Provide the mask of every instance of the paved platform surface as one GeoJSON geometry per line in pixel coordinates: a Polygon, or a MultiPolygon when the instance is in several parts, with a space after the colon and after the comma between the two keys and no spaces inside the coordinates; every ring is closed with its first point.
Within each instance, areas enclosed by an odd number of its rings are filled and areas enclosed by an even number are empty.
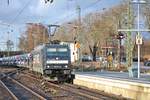
{"type": "Polygon", "coordinates": [[[136,78],[130,78],[128,73],[124,72],[114,72],[104,71],[100,72],[100,71],[98,72],[76,72],[74,83],[75,84],[83,86],[94,89],[101,90],[107,93],[111,93],[117,95],[122,95],[124,97],[129,98],[135,100],[150,100],[150,75],[146,74],[141,74],[141,78],[140,79],[136,78]]]}
{"type": "Polygon", "coordinates": [[[132,82],[136,82],[141,83],[150,84],[150,74],[141,74],[139,79],[137,78],[133,78],[129,77],[129,73],[125,72],[117,72],[103,71],[98,71],[96,72],[77,72],[74,74],[81,75],[90,76],[94,77],[98,77],[107,78],[119,80],[132,82]]]}

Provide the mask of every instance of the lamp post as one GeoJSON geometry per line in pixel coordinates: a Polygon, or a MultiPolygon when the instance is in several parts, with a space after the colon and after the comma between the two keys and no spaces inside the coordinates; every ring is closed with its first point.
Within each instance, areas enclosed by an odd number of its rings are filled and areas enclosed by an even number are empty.
{"type": "MultiPolygon", "coordinates": [[[[138,31],[137,37],[137,41],[138,41],[142,39],[141,37],[142,37],[140,33],[140,14],[139,16],[140,12],[140,4],[145,4],[147,3],[143,0],[134,0],[130,3],[137,4],[137,8],[138,6],[137,11],[138,15],[136,16],[138,16],[137,23],[138,24],[137,29],[138,30],[137,33],[138,31]]],[[[138,78],[140,78],[140,45],[142,44],[137,42],[138,48],[138,78]]]]}
{"type": "Polygon", "coordinates": [[[72,39],[74,42],[77,41],[78,37],[78,29],[79,27],[78,26],[73,24],[74,23],[69,22],[68,25],[72,25],[70,26],[74,29],[75,33],[73,35],[72,39]]]}

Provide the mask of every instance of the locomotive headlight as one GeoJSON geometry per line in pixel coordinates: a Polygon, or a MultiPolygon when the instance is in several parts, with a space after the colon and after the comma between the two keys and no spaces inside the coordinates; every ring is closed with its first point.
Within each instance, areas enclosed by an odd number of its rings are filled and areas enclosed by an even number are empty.
{"type": "Polygon", "coordinates": [[[66,68],[69,66],[65,65],[65,69],[66,68]]]}
{"type": "Polygon", "coordinates": [[[47,64],[47,68],[50,68],[49,64],[48,66],[47,64]]]}
{"type": "Polygon", "coordinates": [[[70,72],[70,70],[64,70],[64,74],[69,74],[70,72]]]}

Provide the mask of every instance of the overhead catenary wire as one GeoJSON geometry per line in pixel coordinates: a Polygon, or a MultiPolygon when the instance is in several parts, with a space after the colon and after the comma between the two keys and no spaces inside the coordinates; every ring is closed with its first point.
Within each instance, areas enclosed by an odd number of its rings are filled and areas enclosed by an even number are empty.
{"type": "MultiPolygon", "coordinates": [[[[62,19],[59,19],[55,22],[52,24],[56,24],[63,20],[67,19],[68,17],[73,16],[78,12],[74,11],[73,12],[69,14],[62,19]]],[[[84,10],[89,8],[95,5],[102,0],[98,0],[96,1],[91,4],[90,4],[87,6],[81,9],[85,9],[84,10]]]]}
{"type": "MultiPolygon", "coordinates": [[[[24,7],[23,5],[23,7],[17,14],[13,19],[10,24],[10,25],[14,23],[23,12],[29,5],[33,0],[29,0],[25,5],[24,7]]],[[[72,16],[74,16],[76,13],[76,11],[73,12],[69,14],[63,18],[59,19],[55,22],[53,23],[56,24],[60,22],[60,21],[64,20],[69,17],[72,16]]],[[[81,9],[88,9],[88,8],[93,6],[99,2],[100,1],[102,0],[98,0],[89,5],[81,9]]]]}
{"type": "MultiPolygon", "coordinates": [[[[10,24],[14,23],[17,19],[29,5],[33,0],[29,0],[25,5],[17,14],[11,22],[10,24]]],[[[66,19],[67,18],[71,16],[74,16],[76,13],[76,11],[73,12],[69,14],[63,18],[59,19],[55,22],[53,23],[55,24],[59,23],[61,21],[66,19]]],[[[98,0],[89,5],[81,9],[88,9],[90,7],[94,6],[96,4],[100,1],[102,0],[98,0]]]]}
{"type": "Polygon", "coordinates": [[[16,20],[23,12],[29,5],[29,3],[30,5],[33,0],[29,0],[25,5],[17,14],[11,22],[11,24],[15,22],[16,20]]]}
{"type": "MultiPolygon", "coordinates": [[[[11,22],[11,24],[15,22],[17,19],[29,5],[33,0],[29,0],[25,5],[17,14],[11,22]]],[[[61,21],[66,19],[67,18],[76,14],[76,11],[73,11],[73,12],[69,14],[63,18],[59,19],[55,22],[53,23],[55,24],[59,23],[61,21]]],[[[102,0],[98,0],[89,5],[81,9],[87,9],[95,5],[96,4],[100,1],[102,0]]]]}
{"type": "MultiPolygon", "coordinates": [[[[24,6],[22,7],[24,8],[19,9],[16,15],[10,22],[8,26],[9,27],[13,25],[18,18],[24,11],[29,5],[33,0],[28,0],[24,6]]],[[[6,39],[9,40],[9,39],[10,38],[6,39]]],[[[9,36],[8,35],[8,37],[9,37],[9,36]]]]}
{"type": "MultiPolygon", "coordinates": [[[[24,7],[23,5],[23,7],[12,20],[12,22],[11,20],[9,24],[5,23],[0,23],[0,25],[7,26],[9,29],[11,27],[16,20],[23,12],[33,0],[29,0],[25,5],[24,7]]],[[[7,1],[10,2],[9,0],[7,1]]]]}

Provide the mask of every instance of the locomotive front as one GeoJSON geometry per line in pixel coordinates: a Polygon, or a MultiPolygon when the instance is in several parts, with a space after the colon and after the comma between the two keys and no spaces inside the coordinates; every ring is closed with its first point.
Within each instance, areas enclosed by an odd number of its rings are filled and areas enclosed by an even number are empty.
{"type": "Polygon", "coordinates": [[[55,79],[56,80],[63,81],[72,80],[73,76],[71,73],[71,70],[69,66],[70,64],[70,50],[68,46],[66,45],[54,44],[50,44],[52,45],[47,45],[45,51],[45,55],[46,53],[45,58],[46,58],[45,60],[45,64],[44,73],[48,76],[55,79]]]}

